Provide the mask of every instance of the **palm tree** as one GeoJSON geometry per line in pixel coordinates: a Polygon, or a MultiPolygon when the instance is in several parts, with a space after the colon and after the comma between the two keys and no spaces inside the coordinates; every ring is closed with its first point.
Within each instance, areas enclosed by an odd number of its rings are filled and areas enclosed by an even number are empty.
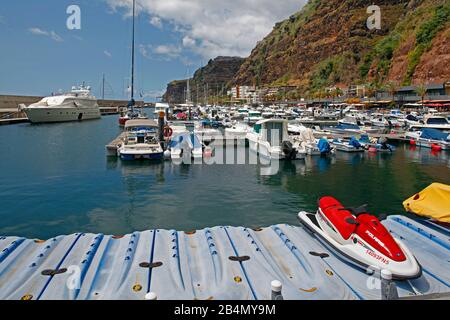
{"type": "Polygon", "coordinates": [[[370,102],[370,98],[374,98],[376,95],[377,89],[375,84],[373,83],[369,83],[371,84],[368,84],[366,89],[367,95],[369,99],[369,103],[370,102]]]}
{"type": "Polygon", "coordinates": [[[427,87],[423,84],[421,84],[417,86],[415,90],[418,96],[419,95],[421,98],[422,109],[424,106],[424,99],[427,93],[427,87]]]}

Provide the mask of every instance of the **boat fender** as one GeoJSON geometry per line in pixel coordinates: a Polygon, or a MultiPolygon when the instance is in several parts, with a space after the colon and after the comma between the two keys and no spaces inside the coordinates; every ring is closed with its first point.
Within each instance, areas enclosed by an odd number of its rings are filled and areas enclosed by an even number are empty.
{"type": "Polygon", "coordinates": [[[432,148],[433,151],[442,151],[442,147],[436,144],[432,144],[431,148],[432,148]]]}
{"type": "Polygon", "coordinates": [[[412,139],[410,141],[410,145],[416,146],[414,145],[416,145],[416,141],[412,139]]]}

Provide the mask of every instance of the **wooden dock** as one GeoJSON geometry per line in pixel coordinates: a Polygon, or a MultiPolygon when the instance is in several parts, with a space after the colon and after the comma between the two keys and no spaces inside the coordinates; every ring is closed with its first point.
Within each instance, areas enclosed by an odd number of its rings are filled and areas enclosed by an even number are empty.
{"type": "Polygon", "coordinates": [[[122,132],[119,136],[106,145],[107,156],[110,157],[117,157],[117,149],[119,144],[121,144],[125,137],[126,132],[122,132]]]}

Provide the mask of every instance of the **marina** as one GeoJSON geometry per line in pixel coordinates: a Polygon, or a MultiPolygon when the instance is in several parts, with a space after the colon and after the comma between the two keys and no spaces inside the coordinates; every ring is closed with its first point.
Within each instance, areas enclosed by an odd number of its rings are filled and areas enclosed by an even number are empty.
{"type": "MultiPolygon", "coordinates": [[[[50,301],[166,300],[187,302],[165,311],[173,316],[224,315],[222,311],[199,307],[201,301],[257,301],[261,308],[228,303],[225,315],[280,316],[281,300],[404,300],[450,300],[450,94],[448,40],[450,4],[442,0],[394,1],[369,5],[359,1],[304,1],[300,4],[242,3],[223,8],[194,1],[179,3],[138,0],[120,0],[67,6],[67,22],[53,14],[62,8],[49,3],[27,4],[29,12],[39,13],[37,20],[18,4],[5,4],[0,17],[0,31],[9,50],[3,50],[0,108],[0,300],[50,301]]],[[[384,308],[371,311],[383,317],[384,308]]]]}

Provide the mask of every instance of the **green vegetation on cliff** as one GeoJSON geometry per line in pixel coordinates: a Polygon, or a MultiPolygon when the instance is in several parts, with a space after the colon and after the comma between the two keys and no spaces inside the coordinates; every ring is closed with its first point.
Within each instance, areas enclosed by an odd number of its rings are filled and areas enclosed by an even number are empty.
{"type": "MultiPolygon", "coordinates": [[[[272,32],[260,42],[244,62],[233,80],[233,84],[262,85],[294,85],[302,92],[319,90],[331,85],[339,83],[347,84],[374,83],[378,85],[394,81],[400,84],[408,84],[414,81],[427,81],[424,71],[417,72],[423,61],[424,54],[430,51],[436,38],[444,31],[449,29],[449,0],[380,0],[372,2],[381,8],[381,30],[370,30],[365,26],[368,16],[367,9],[367,1],[351,0],[310,0],[302,10],[283,21],[276,24],[272,32]]],[[[433,72],[433,78],[449,80],[449,68],[437,67],[433,72]]],[[[430,57],[439,61],[440,56],[430,57]]]]}

